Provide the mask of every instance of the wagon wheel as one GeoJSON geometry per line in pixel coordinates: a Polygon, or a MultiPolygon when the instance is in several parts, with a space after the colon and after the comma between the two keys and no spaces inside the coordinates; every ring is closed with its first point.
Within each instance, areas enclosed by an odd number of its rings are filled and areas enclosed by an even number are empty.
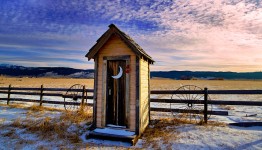
{"type": "MultiPolygon", "coordinates": [[[[170,103],[170,106],[171,112],[174,118],[178,119],[182,119],[186,121],[193,122],[198,122],[203,121],[204,115],[204,104],[200,104],[204,101],[204,94],[174,94],[171,96],[171,100],[178,100],[179,103],[170,103]],[[186,100],[191,100],[195,101],[194,103],[190,102],[186,102],[186,100]]],[[[199,91],[199,90],[203,91],[203,89],[194,85],[185,85],[177,89],[177,91],[199,91]]],[[[209,105],[208,107],[208,111],[212,111],[212,105],[209,105]]],[[[209,119],[211,115],[208,115],[208,119],[209,119]]],[[[208,100],[210,100],[210,97],[208,97],[208,100]]]]}
{"type": "Polygon", "coordinates": [[[83,91],[83,87],[85,86],[78,84],[76,84],[74,85],[69,88],[64,96],[64,105],[65,109],[71,111],[75,111],[79,109],[82,99],[83,91]]]}

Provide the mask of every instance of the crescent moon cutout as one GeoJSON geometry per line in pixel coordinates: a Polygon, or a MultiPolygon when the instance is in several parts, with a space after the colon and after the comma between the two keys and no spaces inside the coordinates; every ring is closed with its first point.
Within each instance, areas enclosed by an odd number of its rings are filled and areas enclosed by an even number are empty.
{"type": "Polygon", "coordinates": [[[112,76],[112,78],[117,79],[118,79],[122,76],[123,72],[122,68],[119,66],[119,72],[116,76],[112,76]]]}

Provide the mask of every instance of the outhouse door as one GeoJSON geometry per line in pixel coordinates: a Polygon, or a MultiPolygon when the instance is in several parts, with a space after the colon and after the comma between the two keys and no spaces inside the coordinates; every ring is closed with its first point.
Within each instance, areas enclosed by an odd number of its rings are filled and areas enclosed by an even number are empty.
{"type": "Polygon", "coordinates": [[[126,127],[126,95],[125,97],[126,91],[126,72],[125,74],[126,66],[126,61],[124,60],[108,60],[107,63],[107,92],[106,113],[106,125],[109,126],[117,126],[126,127]]]}

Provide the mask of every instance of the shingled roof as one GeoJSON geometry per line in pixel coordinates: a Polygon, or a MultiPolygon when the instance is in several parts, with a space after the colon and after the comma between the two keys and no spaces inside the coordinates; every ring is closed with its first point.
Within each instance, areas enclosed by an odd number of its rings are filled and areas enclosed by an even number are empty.
{"type": "Polygon", "coordinates": [[[112,25],[109,25],[109,29],[97,40],[97,42],[89,51],[89,52],[84,56],[88,58],[88,60],[92,59],[106,42],[108,41],[113,34],[117,34],[127,45],[135,54],[141,58],[142,57],[143,57],[149,61],[150,63],[154,63],[154,61],[151,56],[148,55],[133,39],[129,36],[116,27],[114,24],[110,24],[112,25]]]}

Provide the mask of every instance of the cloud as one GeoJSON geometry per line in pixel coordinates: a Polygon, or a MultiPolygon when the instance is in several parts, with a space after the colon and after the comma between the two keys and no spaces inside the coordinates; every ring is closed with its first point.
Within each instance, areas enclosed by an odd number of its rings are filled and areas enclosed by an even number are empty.
{"type": "MultiPolygon", "coordinates": [[[[262,66],[262,54],[261,50],[262,44],[262,2],[259,0],[201,0],[187,1],[183,0],[169,1],[154,1],[150,0],[140,1],[109,1],[105,0],[95,1],[79,0],[73,1],[30,0],[26,1],[8,1],[0,2],[0,49],[3,50],[6,48],[23,51],[37,58],[36,54],[43,55],[41,64],[46,60],[46,64],[67,65],[78,67],[84,62],[67,63],[71,61],[59,59],[64,57],[67,59],[74,57],[81,57],[95,44],[97,39],[107,30],[109,24],[114,23],[122,30],[127,33],[153,57],[157,61],[151,70],[214,70],[229,71],[234,68],[236,71],[255,70],[261,70],[262,66]],[[54,59],[50,60],[50,56],[54,59]]],[[[21,62],[25,60],[26,54],[20,54],[21,62]]],[[[28,61],[37,62],[35,58],[28,61]]]]}
{"type": "MultiPolygon", "coordinates": [[[[151,43],[150,47],[146,45],[142,46],[151,50],[151,55],[156,56],[155,58],[167,63],[161,63],[161,66],[165,65],[176,64],[164,70],[186,68],[189,70],[193,70],[200,69],[229,71],[232,69],[243,71],[253,69],[258,70],[262,68],[261,62],[253,61],[262,59],[262,54],[261,50],[262,44],[261,32],[262,26],[261,22],[262,18],[261,14],[262,10],[258,5],[241,1],[235,4],[231,3],[227,4],[220,2],[204,1],[178,1],[170,7],[173,9],[159,13],[158,23],[168,30],[157,31],[147,36],[145,34],[142,38],[137,34],[136,39],[142,43],[151,43]],[[168,55],[181,56],[189,58],[187,61],[172,58],[167,56],[161,57],[165,51],[168,55]],[[211,65],[204,65],[206,64],[213,64],[211,65]]],[[[166,67],[159,67],[157,63],[153,69],[163,69],[166,67]]]]}
{"type": "Polygon", "coordinates": [[[5,62],[10,64],[27,66],[32,67],[68,67],[86,69],[91,69],[95,66],[94,65],[92,62],[88,62],[84,57],[79,57],[79,55],[75,57],[70,57],[56,56],[50,57],[42,56],[38,56],[28,57],[20,56],[14,55],[16,56],[10,55],[6,55],[4,56],[0,56],[0,59],[5,62]]]}

